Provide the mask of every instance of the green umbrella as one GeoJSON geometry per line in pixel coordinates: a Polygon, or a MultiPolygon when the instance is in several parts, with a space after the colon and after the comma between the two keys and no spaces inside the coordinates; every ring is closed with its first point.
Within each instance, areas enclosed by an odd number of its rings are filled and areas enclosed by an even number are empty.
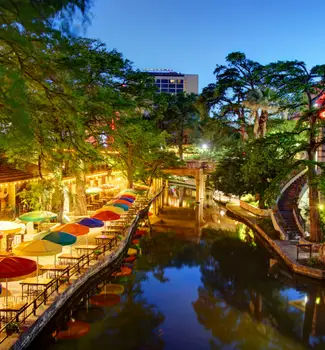
{"type": "Polygon", "coordinates": [[[47,211],[34,211],[23,214],[19,218],[20,220],[30,222],[39,222],[47,220],[55,219],[57,216],[57,214],[47,211]]]}

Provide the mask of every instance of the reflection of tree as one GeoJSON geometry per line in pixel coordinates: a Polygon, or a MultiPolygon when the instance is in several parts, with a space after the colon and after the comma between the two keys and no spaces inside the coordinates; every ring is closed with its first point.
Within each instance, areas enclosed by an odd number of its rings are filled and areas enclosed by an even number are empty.
{"type": "MultiPolygon", "coordinates": [[[[212,304],[207,308],[202,308],[201,296],[204,290],[200,291],[199,301],[194,304],[195,310],[202,313],[213,309],[218,319],[218,311],[222,319],[214,322],[219,325],[221,320],[226,327],[224,331],[229,333],[244,345],[245,341],[241,336],[246,337],[245,332],[249,335],[255,326],[268,329],[268,333],[273,332],[275,337],[280,341],[289,342],[283,337],[297,338],[300,334],[302,320],[301,314],[289,309],[286,297],[281,295],[281,290],[283,286],[276,281],[267,277],[268,266],[265,254],[258,246],[250,245],[235,238],[228,237],[219,239],[212,244],[210,258],[206,260],[206,264],[201,265],[202,280],[204,287],[205,295],[210,296],[204,301],[212,304]],[[285,336],[275,335],[276,331],[271,326],[281,332],[285,336]]],[[[208,328],[213,327],[213,321],[208,326],[204,321],[204,315],[200,314],[198,319],[208,328]]],[[[261,345],[262,350],[269,338],[261,335],[261,345]]]]}
{"type": "Polygon", "coordinates": [[[207,329],[211,330],[213,337],[210,342],[212,349],[226,349],[230,348],[250,350],[253,349],[293,349],[297,350],[302,348],[293,341],[283,336],[267,324],[257,323],[247,312],[243,312],[229,305],[222,299],[208,294],[206,290],[200,288],[199,293],[199,297],[197,301],[193,303],[193,307],[198,317],[199,322],[207,329]]]}

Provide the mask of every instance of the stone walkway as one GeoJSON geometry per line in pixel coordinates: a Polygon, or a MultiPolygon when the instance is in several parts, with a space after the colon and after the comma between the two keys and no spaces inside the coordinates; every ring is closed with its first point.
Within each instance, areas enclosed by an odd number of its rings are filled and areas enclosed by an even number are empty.
{"type": "MultiPolygon", "coordinates": [[[[306,276],[319,279],[325,279],[325,270],[309,267],[301,264],[297,259],[297,251],[296,242],[287,240],[272,239],[270,233],[264,231],[259,224],[261,218],[245,210],[238,205],[232,203],[228,203],[227,208],[231,213],[238,217],[242,219],[242,222],[246,223],[251,227],[258,233],[260,237],[264,239],[273,250],[285,263],[293,272],[306,276]]],[[[309,257],[309,253],[305,252],[301,252],[299,255],[299,259],[305,259],[309,257]]]]}

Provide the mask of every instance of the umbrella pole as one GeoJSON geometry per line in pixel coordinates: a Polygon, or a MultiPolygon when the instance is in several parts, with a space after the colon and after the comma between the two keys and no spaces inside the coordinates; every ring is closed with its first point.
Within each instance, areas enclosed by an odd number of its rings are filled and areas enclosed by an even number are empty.
{"type": "Polygon", "coordinates": [[[6,292],[5,290],[6,296],[6,308],[8,308],[8,278],[6,278],[6,292]]]}

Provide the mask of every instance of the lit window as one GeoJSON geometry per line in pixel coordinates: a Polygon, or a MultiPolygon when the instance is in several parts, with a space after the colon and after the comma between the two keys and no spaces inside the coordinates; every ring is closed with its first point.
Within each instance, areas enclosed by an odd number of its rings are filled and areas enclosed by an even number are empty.
{"type": "Polygon", "coordinates": [[[171,83],[175,83],[175,79],[170,79],[169,82],[171,83]]]}

